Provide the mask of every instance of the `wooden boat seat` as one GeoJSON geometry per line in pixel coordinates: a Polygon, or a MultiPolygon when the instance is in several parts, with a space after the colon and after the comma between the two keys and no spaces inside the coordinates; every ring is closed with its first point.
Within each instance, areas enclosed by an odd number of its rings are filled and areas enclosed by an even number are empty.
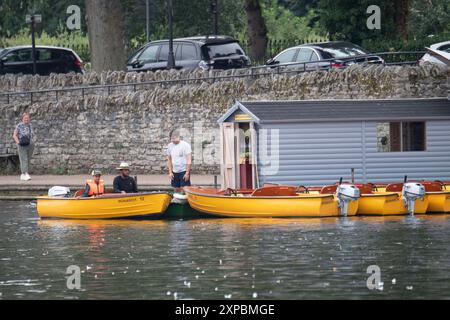
{"type": "Polygon", "coordinates": [[[331,185],[327,186],[324,186],[320,191],[321,194],[333,194],[335,193],[337,189],[337,185],[331,185]]]}
{"type": "Polygon", "coordinates": [[[256,189],[252,192],[250,196],[275,196],[273,197],[282,196],[296,196],[298,188],[294,186],[267,186],[269,187],[264,187],[256,189]]]}
{"type": "Polygon", "coordinates": [[[373,192],[374,185],[371,183],[367,183],[363,184],[355,184],[359,189],[361,194],[372,194],[373,192]]]}
{"type": "Polygon", "coordinates": [[[386,186],[386,192],[401,192],[403,187],[403,183],[391,183],[386,186]]]}
{"type": "Polygon", "coordinates": [[[428,192],[439,192],[443,190],[443,186],[442,182],[438,181],[421,181],[423,182],[419,182],[425,187],[425,191],[428,192]]]}
{"type": "MultiPolygon", "coordinates": [[[[372,194],[374,185],[370,183],[365,183],[367,184],[355,184],[359,189],[361,194],[372,194]]],[[[339,185],[331,185],[327,186],[324,186],[320,191],[321,194],[332,194],[336,193],[337,187],[339,185]]]]}
{"type": "Polygon", "coordinates": [[[236,196],[239,194],[248,195],[246,194],[250,194],[254,191],[251,189],[236,189],[229,188],[225,189],[222,189],[218,191],[214,190],[216,189],[210,190],[204,189],[202,190],[206,190],[206,192],[219,195],[224,195],[229,196],[233,195],[236,196]]]}

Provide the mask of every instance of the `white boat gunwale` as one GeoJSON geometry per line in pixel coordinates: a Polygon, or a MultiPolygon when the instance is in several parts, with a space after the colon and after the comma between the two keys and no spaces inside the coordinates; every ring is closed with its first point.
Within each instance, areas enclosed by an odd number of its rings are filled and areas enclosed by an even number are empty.
{"type": "Polygon", "coordinates": [[[78,198],[70,197],[56,197],[44,196],[40,196],[35,199],[40,200],[73,200],[71,201],[78,200],[83,200],[81,201],[92,200],[113,199],[118,198],[116,199],[123,198],[130,198],[142,196],[155,195],[162,194],[166,194],[172,197],[172,196],[169,192],[159,191],[155,191],[157,192],[137,193],[130,193],[126,194],[114,193],[107,194],[95,197],[82,197],[78,198]]]}
{"type": "Polygon", "coordinates": [[[385,193],[372,193],[374,194],[367,193],[361,194],[361,197],[377,197],[394,196],[400,196],[399,193],[393,192],[387,192],[385,193]]]}
{"type": "Polygon", "coordinates": [[[185,193],[188,194],[213,198],[217,198],[238,199],[308,199],[329,198],[333,198],[334,200],[334,195],[332,194],[321,194],[305,196],[253,196],[247,195],[249,196],[233,196],[229,195],[211,194],[202,193],[189,191],[185,190],[185,193]]]}

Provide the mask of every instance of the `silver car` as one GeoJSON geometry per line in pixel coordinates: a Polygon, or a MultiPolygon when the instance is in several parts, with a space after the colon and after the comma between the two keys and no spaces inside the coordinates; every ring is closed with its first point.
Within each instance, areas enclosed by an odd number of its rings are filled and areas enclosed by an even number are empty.
{"type": "Polygon", "coordinates": [[[384,60],[380,57],[375,55],[355,44],[343,41],[331,41],[329,42],[306,44],[289,48],[281,52],[273,58],[268,60],[265,64],[271,68],[304,68],[305,71],[336,68],[343,68],[355,64],[385,64],[384,60]]]}
{"type": "MultiPolygon", "coordinates": [[[[442,42],[431,45],[429,48],[435,50],[440,51],[445,54],[450,54],[450,41],[444,41],[446,42],[442,42]]],[[[419,65],[422,65],[426,63],[433,63],[445,65],[445,63],[437,58],[428,53],[426,53],[419,61],[419,65]]]]}

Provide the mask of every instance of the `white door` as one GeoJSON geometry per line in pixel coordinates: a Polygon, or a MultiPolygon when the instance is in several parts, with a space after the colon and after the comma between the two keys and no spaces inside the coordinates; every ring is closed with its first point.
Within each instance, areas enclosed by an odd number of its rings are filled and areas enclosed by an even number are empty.
{"type": "Polygon", "coordinates": [[[222,189],[233,188],[231,189],[236,189],[236,172],[235,141],[235,127],[234,123],[221,123],[221,167],[222,185],[222,189]]]}

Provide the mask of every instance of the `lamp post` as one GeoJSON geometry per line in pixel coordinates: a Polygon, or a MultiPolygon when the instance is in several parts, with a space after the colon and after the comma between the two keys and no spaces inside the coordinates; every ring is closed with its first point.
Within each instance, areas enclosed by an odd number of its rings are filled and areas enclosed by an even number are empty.
{"type": "Polygon", "coordinates": [[[218,36],[218,21],[219,11],[218,4],[218,0],[211,0],[211,12],[214,16],[214,35],[218,36]]]}
{"type": "Polygon", "coordinates": [[[151,0],[146,0],[146,38],[147,42],[149,42],[150,36],[150,5],[149,1],[151,0]]]}
{"type": "Polygon", "coordinates": [[[34,14],[32,15],[26,15],[26,23],[30,23],[31,27],[32,48],[32,52],[33,70],[33,74],[35,75],[37,71],[36,64],[36,57],[35,38],[35,27],[37,23],[41,23],[42,19],[41,15],[34,14]]]}
{"type": "Polygon", "coordinates": [[[168,11],[168,15],[169,35],[169,51],[168,55],[167,68],[172,70],[175,66],[175,59],[173,49],[173,9],[172,0],[167,0],[168,11]]]}

